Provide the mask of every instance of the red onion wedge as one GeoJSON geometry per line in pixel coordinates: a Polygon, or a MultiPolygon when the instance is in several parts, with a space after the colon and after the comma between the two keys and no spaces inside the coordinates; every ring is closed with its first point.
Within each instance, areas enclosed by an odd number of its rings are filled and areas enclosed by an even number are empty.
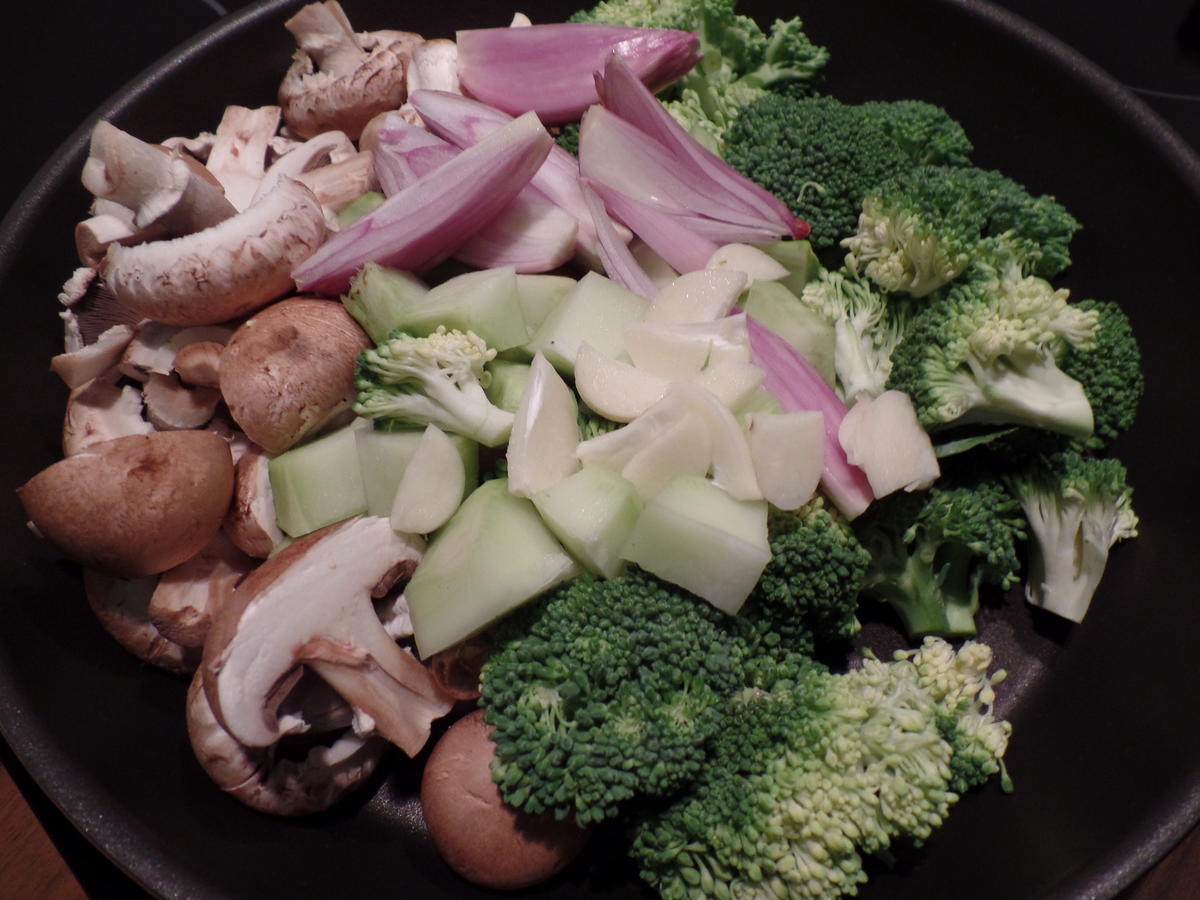
{"type": "Polygon", "coordinates": [[[457,31],[460,83],[464,93],[515,116],[532,109],[547,123],[576,122],[585,109],[598,101],[593,75],[612,54],[623,59],[631,73],[655,92],[674,82],[699,62],[698,36],[690,32],[662,29],[622,27],[588,23],[556,23],[517,28],[494,28],[457,31]]]}
{"type": "Polygon", "coordinates": [[[765,371],[764,387],[775,396],[784,412],[818,410],[823,414],[826,440],[825,462],[820,485],[838,509],[850,520],[862,513],[875,498],[864,471],[849,463],[838,438],[838,431],[847,411],[845,405],[808,361],[788,343],[748,315],[746,320],[754,363],[765,371]]]}
{"type": "Polygon", "coordinates": [[[603,105],[617,116],[636,127],[665,147],[676,160],[676,166],[686,173],[686,177],[707,193],[743,207],[748,212],[782,227],[780,234],[789,234],[798,240],[807,237],[810,231],[808,223],[796,218],[782,201],[734,169],[694,139],[667,111],[620,56],[614,55],[607,59],[603,73],[596,76],[597,88],[603,105]]]}
{"type": "Polygon", "coordinates": [[[640,296],[651,299],[658,293],[658,288],[633,255],[625,241],[618,235],[615,224],[609,215],[602,200],[587,181],[583,180],[581,184],[586,202],[591,210],[600,244],[600,259],[606,274],[615,281],[640,296]]]}
{"type": "MultiPolygon", "coordinates": [[[[486,104],[453,93],[429,90],[417,90],[408,99],[430,132],[461,148],[472,146],[494,131],[512,121],[509,114],[486,104]]],[[[546,159],[530,183],[577,221],[579,247],[585,254],[595,257],[599,255],[599,244],[590,212],[579,185],[579,164],[577,158],[555,143],[546,159]]],[[[629,235],[619,228],[623,240],[629,240],[629,235]]]]}
{"type": "Polygon", "coordinates": [[[368,261],[422,273],[450,256],[512,201],[542,164],[554,142],[534,113],[527,113],[386,200],[383,204],[331,238],[292,272],[298,288],[332,296],[347,290],[351,277],[368,261]]]}
{"type": "MultiPolygon", "coordinates": [[[[454,257],[478,269],[511,266],[519,273],[538,273],[550,271],[566,263],[574,255],[577,229],[576,221],[529,184],[490,222],[455,251],[454,257]]],[[[377,175],[385,194],[390,196],[450,161],[462,152],[459,148],[419,127],[404,122],[380,131],[377,137],[375,161],[377,175]]]]}
{"type": "Polygon", "coordinates": [[[720,245],[682,224],[680,219],[655,207],[601,184],[594,183],[587,181],[604,202],[611,215],[625,224],[648,246],[671,267],[681,274],[705,268],[707,264],[720,245]]]}

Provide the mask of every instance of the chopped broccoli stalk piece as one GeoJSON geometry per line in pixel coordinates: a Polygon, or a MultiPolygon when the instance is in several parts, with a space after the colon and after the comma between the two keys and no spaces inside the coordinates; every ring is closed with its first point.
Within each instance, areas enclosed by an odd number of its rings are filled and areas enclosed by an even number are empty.
{"type": "Polygon", "coordinates": [[[973,262],[985,262],[997,268],[1019,270],[1021,274],[1052,278],[1070,265],[1068,244],[1080,225],[1053,197],[1029,195],[1021,185],[998,172],[963,166],[917,166],[869,188],[863,200],[856,231],[841,242],[847,248],[846,265],[853,272],[862,271],[886,291],[925,296],[957,278],[973,262]]]}
{"type": "Polygon", "coordinates": [[[1097,312],[1067,302],[1066,290],[1054,290],[1044,279],[993,277],[994,273],[975,275],[922,304],[910,318],[904,335],[892,354],[887,388],[905,391],[912,399],[920,421],[928,429],[971,422],[1002,425],[1025,425],[1087,439],[1093,432],[1093,412],[1081,384],[1063,372],[1056,363],[1067,347],[1090,347],[1097,325],[1097,312]]]}
{"type": "Polygon", "coordinates": [[[497,446],[507,441],[513,424],[513,414],[492,405],[484,391],[491,377],[484,367],[496,354],[472,332],[448,331],[440,327],[434,333],[420,338],[399,331],[378,346],[360,353],[356,378],[358,397],[353,410],[359,415],[371,419],[396,420],[413,425],[435,424],[444,430],[467,436],[487,446],[497,446]]]}
{"type": "Polygon", "coordinates": [[[1009,477],[1008,482],[1024,510],[1033,540],[1030,549],[1030,572],[1026,584],[1026,597],[1033,604],[1075,622],[1082,622],[1105,569],[1110,549],[1119,541],[1137,536],[1138,518],[1133,509],[1125,467],[1116,458],[1089,458],[1069,449],[1040,459],[1009,477]]]}
{"type": "Polygon", "coordinates": [[[1088,348],[1068,347],[1057,363],[1064,373],[1080,382],[1094,414],[1095,431],[1084,443],[1089,450],[1102,450],[1132,426],[1145,385],[1141,353],[1127,315],[1117,304],[1110,301],[1083,300],[1076,305],[1077,310],[1096,312],[1098,318],[1093,340],[1088,348]]]}
{"type": "Polygon", "coordinates": [[[959,636],[976,634],[975,616],[980,604],[980,587],[986,583],[1006,590],[1019,582],[1021,568],[1016,546],[1025,536],[1025,524],[1018,501],[998,479],[959,475],[957,479],[946,476],[926,491],[908,493],[898,492],[879,501],[854,523],[855,532],[872,556],[863,591],[889,603],[901,618],[909,635],[959,636]]]}
{"type": "Polygon", "coordinates": [[[892,368],[891,355],[902,338],[909,316],[909,305],[902,298],[892,299],[875,289],[870,281],[838,271],[823,271],[818,279],[808,283],[801,296],[802,302],[833,326],[835,337],[835,369],[842,397],[849,403],[860,395],[877,396],[884,391],[892,368]]]}
{"type": "Polygon", "coordinates": [[[815,664],[734,696],[703,771],[679,797],[637,818],[632,851],[644,879],[665,898],[768,897],[785,900],[853,894],[867,878],[862,859],[904,841],[920,843],[942,824],[963,788],[979,782],[985,773],[1000,771],[1011,728],[993,716],[994,687],[1003,674],[987,675],[992,655],[986,646],[968,641],[957,653],[947,642],[931,638],[919,649],[885,662],[872,658],[846,674],[833,674],[815,664]]]}

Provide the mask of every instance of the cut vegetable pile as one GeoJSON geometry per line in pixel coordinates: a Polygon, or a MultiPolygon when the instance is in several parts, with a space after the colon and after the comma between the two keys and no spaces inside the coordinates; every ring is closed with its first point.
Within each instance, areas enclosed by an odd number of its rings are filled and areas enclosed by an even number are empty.
{"type": "Polygon", "coordinates": [[[928,839],[963,793],[993,779],[1010,789],[1003,759],[1012,728],[993,713],[997,672],[976,616],[1022,582],[1029,604],[1082,623],[1115,543],[1138,534],[1126,472],[1110,447],[1133,423],[1144,377],[1128,317],[1110,300],[1077,300],[1058,284],[1079,224],[1057,201],[971,163],[971,140],[946,111],[915,99],[848,105],[822,92],[826,50],[811,43],[797,18],[761,27],[724,0],[607,0],[564,23],[513,22],[433,40],[405,31],[356,32],[336,0],[308,5],[285,23],[299,47],[273,107],[229,107],[213,132],[150,143],[101,121],[82,177],[95,202],[75,233],[81,264],[60,293],[67,345],[50,365],[69,388],[61,459],[18,489],[33,529],[83,567],[86,597],[106,630],[138,657],[191,680],[185,711],[196,759],[219,787],[260,812],[307,816],[337,803],[382,765],[408,766],[447,724],[424,770],[422,797],[432,840],[458,875],[485,888],[523,889],[555,876],[584,848],[595,825],[620,820],[642,878],[665,898],[832,897],[856,892],[878,858],[928,839]],[[855,640],[868,617],[904,632],[911,648],[882,660],[855,640]]]}

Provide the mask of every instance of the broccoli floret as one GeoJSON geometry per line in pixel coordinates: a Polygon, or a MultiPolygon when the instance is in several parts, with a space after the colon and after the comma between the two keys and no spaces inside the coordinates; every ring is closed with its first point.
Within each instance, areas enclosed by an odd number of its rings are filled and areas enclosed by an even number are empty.
{"type": "Polygon", "coordinates": [[[488,399],[484,390],[491,376],[483,366],[496,355],[475,333],[440,328],[424,338],[398,331],[374,348],[363,351],[359,356],[356,375],[357,400],[353,409],[359,416],[379,420],[398,420],[414,425],[434,424],[444,429],[473,439],[487,446],[497,446],[507,441],[513,424],[513,414],[495,407],[488,399]]]}
{"type": "Polygon", "coordinates": [[[877,121],[864,115],[861,109],[828,97],[795,98],[771,93],[746,106],[726,132],[722,151],[726,162],[786,202],[794,214],[812,224],[809,240],[819,249],[835,246],[840,239],[855,232],[863,199],[874,188],[910,167],[908,156],[877,121]]]}
{"type": "Polygon", "coordinates": [[[579,146],[580,126],[578,122],[563,125],[555,136],[555,140],[558,145],[573,155],[578,156],[579,150],[579,146]]]}
{"type": "Polygon", "coordinates": [[[1020,504],[999,479],[961,471],[947,473],[927,491],[895,493],[876,502],[853,524],[856,534],[872,556],[863,591],[889,603],[900,617],[910,637],[922,635],[962,636],[975,634],[981,586],[987,584],[1006,590],[1020,581],[1021,569],[1017,546],[1026,535],[1020,504]]]}
{"type": "Polygon", "coordinates": [[[863,271],[884,290],[926,296],[956,278],[974,261],[987,263],[997,268],[1018,269],[1021,274],[1052,278],[1070,264],[1068,245],[1080,224],[1050,196],[1031,197],[1021,185],[998,172],[959,166],[918,166],[871,187],[863,197],[857,231],[840,242],[847,248],[846,265],[853,272],[863,271]]]}
{"type": "Polygon", "coordinates": [[[726,615],[700,599],[635,568],[620,577],[604,581],[587,578],[573,580],[499,625],[494,636],[495,648],[481,675],[481,702],[497,748],[492,773],[506,802],[531,813],[551,811],[559,818],[573,817],[582,826],[616,815],[622,803],[636,796],[664,796],[696,776],[704,766],[705,745],[721,727],[723,703],[743,682],[742,662],[748,646],[730,633],[726,615]]]}
{"type": "Polygon", "coordinates": [[[1025,584],[1028,602],[1075,622],[1081,622],[1087,611],[1107,563],[1109,551],[1116,542],[1137,536],[1138,518],[1132,507],[1132,494],[1124,465],[1116,458],[1091,458],[1071,449],[1035,460],[1009,477],[1008,482],[1024,510],[1033,540],[1030,547],[1030,572],[1025,584]]]}
{"type": "Polygon", "coordinates": [[[1097,312],[1098,320],[1091,346],[1086,348],[1068,347],[1057,364],[1064,373],[1080,382],[1093,410],[1096,425],[1092,436],[1084,442],[1089,450],[1102,450],[1132,425],[1145,385],[1141,353],[1128,317],[1119,305],[1111,301],[1083,300],[1076,305],[1078,309],[1097,312]]]}
{"type": "Polygon", "coordinates": [[[839,271],[823,270],[817,278],[804,286],[801,301],[832,326],[835,334],[834,366],[842,397],[849,402],[862,394],[877,396],[884,391],[892,368],[891,356],[905,331],[910,314],[907,298],[891,298],[876,289],[870,281],[839,271]]]}
{"type": "Polygon", "coordinates": [[[861,627],[856,615],[859,593],[871,558],[843,517],[818,497],[795,511],[771,510],[768,522],[769,545],[772,555],[750,600],[786,634],[800,633],[799,638],[847,638],[857,633],[861,627]]]}
{"type": "Polygon", "coordinates": [[[715,739],[709,763],[686,791],[669,805],[646,814],[635,823],[632,851],[644,879],[665,898],[766,897],[785,899],[852,895],[866,879],[862,856],[883,852],[899,840],[920,843],[943,823],[961,788],[976,781],[987,768],[998,770],[1011,729],[992,715],[993,679],[985,673],[991,654],[985,646],[968,642],[958,653],[942,640],[931,640],[918,650],[886,663],[869,657],[860,668],[838,676],[814,664],[769,688],[744,691],[731,701],[727,724],[715,739]]]}
{"type": "Polygon", "coordinates": [[[580,431],[580,441],[585,441],[613,431],[622,427],[622,423],[616,422],[605,417],[594,411],[584,403],[580,402],[577,406],[577,419],[580,431]]]}
{"type": "Polygon", "coordinates": [[[702,9],[706,6],[729,15],[733,14],[734,0],[707,0],[703,3],[692,0],[603,0],[592,7],[578,11],[569,17],[569,22],[595,23],[636,27],[699,31],[701,24],[702,9]]]}
{"type": "Polygon", "coordinates": [[[886,387],[903,391],[911,397],[920,421],[928,429],[971,423],[1030,426],[1085,439],[1093,433],[1092,409],[1080,383],[1063,372],[1056,363],[1068,346],[1090,347],[1097,326],[1097,312],[1068,302],[1068,291],[1055,289],[1039,277],[1008,278],[982,268],[978,273],[920,304],[909,320],[904,335],[891,356],[892,369],[886,387]]]}
{"type": "Polygon", "coordinates": [[[962,126],[941,107],[921,100],[900,100],[896,101],[870,101],[861,105],[862,111],[880,124],[893,140],[900,145],[914,165],[944,165],[963,166],[968,165],[973,146],[962,126]]]}

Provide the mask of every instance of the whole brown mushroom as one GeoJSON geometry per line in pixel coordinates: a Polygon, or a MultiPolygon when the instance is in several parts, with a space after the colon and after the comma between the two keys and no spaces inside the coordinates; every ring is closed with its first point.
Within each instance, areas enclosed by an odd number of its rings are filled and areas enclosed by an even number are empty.
{"type": "Polygon", "coordinates": [[[35,529],[68,556],[88,567],[127,579],[161,573],[199,553],[217,534],[230,503],[233,489],[233,464],[227,443],[210,431],[169,431],[125,436],[98,443],[41,471],[16,491],[35,529]]]}
{"type": "Polygon", "coordinates": [[[272,454],[278,454],[349,412],[356,395],[354,376],[357,354],[371,345],[368,337],[339,301],[296,297],[275,303],[241,324],[221,354],[219,379],[221,392],[235,422],[253,442],[272,454]]]}

